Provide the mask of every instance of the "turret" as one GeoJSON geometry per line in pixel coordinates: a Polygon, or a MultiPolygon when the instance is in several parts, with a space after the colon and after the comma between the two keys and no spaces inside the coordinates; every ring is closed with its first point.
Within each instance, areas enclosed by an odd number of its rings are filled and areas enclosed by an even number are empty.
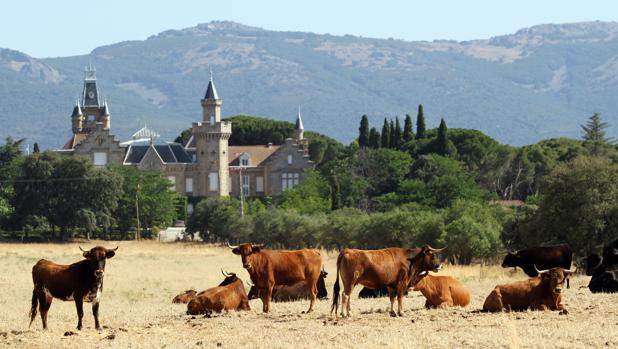
{"type": "Polygon", "coordinates": [[[102,120],[103,125],[104,129],[110,129],[111,125],[111,119],[108,104],[106,99],[105,98],[104,104],[104,108],[102,120]]]}
{"type": "Polygon", "coordinates": [[[303,140],[304,134],[304,127],[302,121],[300,109],[299,105],[298,112],[296,122],[294,130],[294,138],[298,140],[303,140]]]}
{"type": "Polygon", "coordinates": [[[222,100],[220,99],[216,90],[211,71],[210,78],[206,91],[204,98],[200,101],[203,109],[203,122],[213,125],[216,123],[221,122],[221,110],[222,100]]]}
{"type": "Polygon", "coordinates": [[[77,98],[76,101],[71,117],[72,121],[72,129],[73,133],[78,133],[82,131],[83,127],[84,117],[80,106],[80,102],[77,98]]]}

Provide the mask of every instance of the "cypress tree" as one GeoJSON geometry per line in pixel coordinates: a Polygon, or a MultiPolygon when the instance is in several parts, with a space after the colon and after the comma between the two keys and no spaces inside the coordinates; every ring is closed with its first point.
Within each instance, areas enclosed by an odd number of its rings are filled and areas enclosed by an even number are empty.
{"type": "Polygon", "coordinates": [[[370,130],[369,135],[369,147],[376,149],[380,147],[380,134],[373,126],[370,130]]]}
{"type": "Polygon", "coordinates": [[[392,148],[396,148],[396,139],[395,124],[393,120],[391,118],[389,123],[390,127],[390,140],[389,147],[392,148]]]}
{"type": "Polygon", "coordinates": [[[406,114],[405,121],[404,120],[403,138],[403,142],[405,143],[413,139],[414,134],[412,129],[413,127],[411,118],[409,114],[406,114]]]}
{"type": "Polygon", "coordinates": [[[38,144],[39,143],[35,142],[33,148],[33,153],[40,153],[40,149],[38,144]]]}
{"type": "Polygon", "coordinates": [[[366,114],[362,116],[359,129],[359,146],[362,147],[367,147],[369,144],[369,124],[367,115],[366,114]]]}
{"type": "Polygon", "coordinates": [[[342,207],[341,201],[340,188],[340,187],[336,174],[333,173],[333,175],[331,181],[331,208],[333,211],[338,209],[342,207]]]}
{"type": "Polygon", "coordinates": [[[395,140],[394,144],[394,148],[399,149],[403,143],[403,135],[402,130],[398,116],[396,116],[395,123],[395,134],[394,138],[395,140]]]}
{"type": "Polygon", "coordinates": [[[388,121],[385,117],[382,130],[381,139],[381,147],[384,148],[388,148],[390,145],[390,126],[388,121]]]}
{"type": "Polygon", "coordinates": [[[418,139],[425,138],[425,132],[426,130],[425,121],[422,104],[419,104],[418,108],[417,123],[417,127],[416,138],[418,139]]]}
{"type": "Polygon", "coordinates": [[[443,118],[441,118],[441,121],[439,126],[438,131],[436,142],[436,152],[441,155],[446,155],[448,152],[448,143],[447,126],[443,118]]]}

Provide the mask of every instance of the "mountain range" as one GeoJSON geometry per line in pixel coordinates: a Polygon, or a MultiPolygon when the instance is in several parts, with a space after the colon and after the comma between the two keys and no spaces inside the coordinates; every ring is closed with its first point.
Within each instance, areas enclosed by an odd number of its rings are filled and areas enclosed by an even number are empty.
{"type": "Polygon", "coordinates": [[[112,119],[112,130],[121,141],[146,124],[170,140],[201,117],[201,101],[212,69],[225,115],[247,114],[293,121],[300,105],[305,127],[347,142],[357,136],[360,116],[367,113],[372,126],[380,129],[385,117],[412,115],[414,121],[418,104],[423,104],[428,127],[436,127],[442,116],[450,127],[478,129],[504,143],[521,145],[552,137],[581,137],[580,125],[594,112],[601,112],[603,119],[613,126],[607,131],[611,137],[618,134],[618,22],[591,22],[540,25],[522,29],[513,34],[472,41],[408,41],[294,32],[271,31],[227,21],[216,21],[181,30],[168,30],[140,41],[127,41],[97,48],[85,55],[53,58],[37,58],[9,49],[0,49],[0,137],[27,138],[29,143],[37,142],[44,148],[60,148],[71,135],[70,113],[82,88],[84,67],[89,64],[96,66],[100,92],[108,101],[112,119]]]}

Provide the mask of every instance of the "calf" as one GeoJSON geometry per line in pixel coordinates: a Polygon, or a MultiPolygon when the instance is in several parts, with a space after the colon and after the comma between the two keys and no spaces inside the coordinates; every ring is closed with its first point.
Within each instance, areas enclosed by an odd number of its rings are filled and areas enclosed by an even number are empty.
{"type": "Polygon", "coordinates": [[[217,286],[198,293],[196,297],[190,300],[187,306],[187,314],[191,315],[204,314],[209,315],[213,312],[219,313],[224,310],[250,310],[248,299],[242,280],[233,273],[228,274],[222,271],[225,279],[217,286]]]}
{"type": "Polygon", "coordinates": [[[518,310],[522,311],[527,309],[538,310],[565,310],[561,302],[562,287],[565,281],[574,271],[557,268],[553,268],[548,270],[538,271],[539,276],[525,280],[503,285],[496,286],[495,288],[486,299],[483,306],[483,311],[496,312],[504,310],[518,310]]]}
{"type": "MultiPolygon", "coordinates": [[[[291,286],[282,285],[273,287],[271,300],[274,302],[283,302],[303,300],[309,300],[309,290],[305,281],[301,281],[291,286]]],[[[317,299],[327,299],[328,295],[324,280],[328,273],[322,269],[317,285],[317,299]]],[[[260,298],[260,293],[254,285],[250,285],[251,287],[248,296],[249,300],[260,298]]]]}
{"type": "Polygon", "coordinates": [[[98,316],[99,305],[103,288],[103,280],[106,260],[113,257],[118,247],[109,250],[101,246],[97,246],[88,251],[82,249],[84,260],[68,265],[62,265],[43,259],[39,260],[32,269],[32,275],[34,286],[31,303],[30,316],[30,326],[36,317],[38,304],[41,317],[43,328],[47,330],[47,314],[52,302],[53,298],[69,301],[73,300],[76,305],[78,320],[77,329],[82,330],[83,302],[92,302],[92,310],[97,331],[101,329],[98,316]]]}
{"type": "Polygon", "coordinates": [[[597,255],[589,255],[586,259],[585,263],[586,267],[586,274],[592,277],[588,286],[591,292],[596,293],[600,292],[609,293],[614,293],[618,292],[618,240],[616,240],[611,243],[604,246],[602,257],[597,255]]]}
{"type": "Polygon", "coordinates": [[[197,293],[195,290],[188,290],[184,292],[177,295],[173,298],[172,303],[175,303],[186,304],[191,300],[196,297],[197,293]]]}
{"type": "Polygon", "coordinates": [[[460,282],[454,278],[449,276],[435,276],[425,273],[420,276],[420,280],[415,283],[413,290],[421,292],[426,299],[425,308],[440,308],[456,306],[466,307],[470,302],[470,291],[460,282]]]}

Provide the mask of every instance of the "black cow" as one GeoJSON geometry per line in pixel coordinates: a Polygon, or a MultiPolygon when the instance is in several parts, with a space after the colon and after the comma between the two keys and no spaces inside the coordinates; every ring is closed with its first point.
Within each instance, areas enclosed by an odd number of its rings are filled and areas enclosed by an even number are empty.
{"type": "MultiPolygon", "coordinates": [[[[290,286],[284,285],[278,285],[273,288],[271,299],[274,302],[285,302],[309,299],[309,296],[307,288],[307,282],[302,281],[290,286]]],[[[327,299],[328,295],[324,280],[328,274],[324,269],[322,269],[317,284],[317,299],[327,299]]],[[[252,284],[248,296],[249,300],[260,298],[259,290],[252,284]]]]}
{"type": "Polygon", "coordinates": [[[388,296],[388,290],[386,286],[383,287],[374,289],[366,287],[362,288],[359,294],[359,298],[379,298],[388,296]]]}
{"type": "Polygon", "coordinates": [[[603,247],[603,257],[594,254],[588,256],[585,260],[586,270],[586,274],[592,277],[588,286],[591,292],[596,293],[600,292],[613,293],[618,292],[618,239],[603,247]]]}
{"type": "MultiPolygon", "coordinates": [[[[564,244],[560,245],[543,247],[533,247],[513,252],[508,252],[503,261],[502,268],[513,267],[520,267],[528,276],[533,277],[538,275],[536,269],[543,270],[559,267],[567,270],[571,268],[573,253],[569,245],[564,244]]],[[[567,278],[567,289],[569,286],[569,282],[567,278]]]]}

